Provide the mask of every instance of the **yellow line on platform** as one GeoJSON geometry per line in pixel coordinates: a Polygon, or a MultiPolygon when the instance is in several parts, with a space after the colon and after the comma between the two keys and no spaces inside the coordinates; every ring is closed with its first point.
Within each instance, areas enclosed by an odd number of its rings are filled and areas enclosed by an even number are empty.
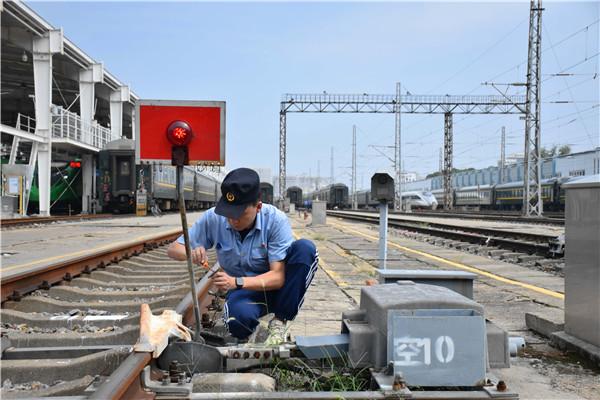
{"type": "MultiPolygon", "coordinates": [[[[424,257],[444,263],[460,269],[475,273],[501,282],[517,286],[559,299],[564,300],[564,294],[559,292],[554,291],[518,281],[500,276],[477,268],[453,261],[418,250],[416,250],[388,241],[388,245],[390,245],[406,252],[420,255],[424,257]]],[[[329,224],[345,231],[352,232],[372,240],[378,241],[380,239],[375,236],[366,234],[357,230],[347,227],[349,226],[332,223],[329,224]]]]}
{"type": "MultiPolygon", "coordinates": [[[[329,265],[323,261],[323,260],[320,256],[318,264],[323,270],[340,288],[344,288],[349,286],[349,284],[344,280],[341,277],[337,272],[333,271],[329,265]]],[[[294,232],[292,232],[292,234],[297,241],[301,237],[294,232]]]]}
{"type": "Polygon", "coordinates": [[[5,272],[20,268],[27,267],[52,261],[61,259],[65,259],[108,249],[118,246],[143,240],[151,239],[157,236],[172,234],[182,230],[179,227],[178,229],[174,229],[149,235],[144,235],[128,241],[119,242],[90,249],[87,249],[71,253],[50,257],[26,263],[15,265],[0,269],[0,274],[4,274],[5,272]]]}

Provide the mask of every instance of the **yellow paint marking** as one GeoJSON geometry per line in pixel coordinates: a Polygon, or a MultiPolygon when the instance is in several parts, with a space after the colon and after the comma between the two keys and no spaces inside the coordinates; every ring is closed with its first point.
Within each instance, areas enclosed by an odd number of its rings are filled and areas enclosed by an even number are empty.
{"type": "MultiPolygon", "coordinates": [[[[471,266],[469,266],[427,253],[402,246],[398,244],[388,241],[388,244],[401,250],[406,252],[415,254],[453,266],[457,268],[478,274],[508,284],[517,286],[559,299],[564,300],[564,294],[559,292],[554,291],[518,281],[500,276],[471,266]]],[[[332,223],[328,224],[346,231],[353,232],[361,236],[377,241],[379,240],[379,238],[348,227],[349,226],[332,223]]]]}
{"type": "MultiPolygon", "coordinates": [[[[324,262],[322,258],[319,258],[319,262],[318,263],[319,265],[324,271],[340,288],[344,288],[349,286],[349,284],[344,280],[341,277],[338,273],[332,270],[330,266],[328,266],[328,264],[324,262]]],[[[301,237],[294,232],[292,232],[293,236],[297,241],[301,237]]]]}
{"type": "Polygon", "coordinates": [[[14,265],[0,270],[0,273],[4,273],[16,269],[30,266],[43,263],[60,259],[65,259],[91,253],[93,252],[97,252],[111,248],[119,245],[123,245],[139,241],[148,240],[160,235],[160,236],[165,235],[174,234],[181,231],[181,229],[173,229],[171,230],[151,235],[140,236],[132,240],[114,243],[107,245],[91,249],[87,249],[71,253],[50,257],[43,259],[22,264],[14,265]]]}

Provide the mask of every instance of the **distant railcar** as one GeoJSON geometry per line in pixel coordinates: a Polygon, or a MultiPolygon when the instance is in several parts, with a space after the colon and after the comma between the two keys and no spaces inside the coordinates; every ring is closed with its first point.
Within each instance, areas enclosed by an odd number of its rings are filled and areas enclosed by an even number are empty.
{"type": "MultiPolygon", "coordinates": [[[[522,209],[523,201],[523,181],[519,182],[513,182],[505,184],[495,185],[495,208],[503,210],[518,210],[522,209]]],[[[541,181],[541,193],[544,210],[559,210],[564,209],[564,199],[561,204],[561,189],[563,181],[555,178],[547,179],[541,181]]]]}
{"type": "Polygon", "coordinates": [[[454,192],[455,203],[454,205],[458,207],[477,207],[485,209],[494,208],[494,186],[490,185],[478,185],[476,186],[471,186],[458,188],[454,192]]]}
{"type": "Polygon", "coordinates": [[[292,186],[287,189],[287,198],[289,198],[290,202],[290,204],[294,204],[297,208],[302,206],[303,204],[303,197],[302,190],[300,187],[296,186],[292,186]]]}
{"type": "Polygon", "coordinates": [[[349,197],[349,191],[347,185],[340,183],[330,185],[311,193],[311,200],[316,200],[325,201],[328,209],[341,209],[350,208],[349,197]]]}
{"type": "Polygon", "coordinates": [[[356,192],[356,196],[357,208],[360,209],[376,208],[378,206],[378,202],[377,201],[372,199],[370,190],[362,190],[356,192]]]}
{"type": "Polygon", "coordinates": [[[260,191],[261,201],[264,203],[273,204],[273,185],[267,182],[260,182],[260,191]]]}
{"type": "Polygon", "coordinates": [[[436,209],[438,204],[436,199],[430,192],[414,191],[407,192],[402,192],[402,201],[406,208],[409,204],[411,209],[436,209]]]}

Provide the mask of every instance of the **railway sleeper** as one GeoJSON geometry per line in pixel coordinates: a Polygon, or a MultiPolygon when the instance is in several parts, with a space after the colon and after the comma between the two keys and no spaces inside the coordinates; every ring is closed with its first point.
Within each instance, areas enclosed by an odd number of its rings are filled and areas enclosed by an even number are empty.
{"type": "MultiPolygon", "coordinates": [[[[139,268],[133,269],[116,266],[110,266],[106,268],[107,271],[124,275],[141,275],[145,274],[150,275],[163,275],[159,272],[165,271],[166,267],[158,268],[139,268]]],[[[164,274],[167,276],[175,277],[179,276],[180,277],[188,272],[187,268],[170,268],[170,267],[166,270],[169,272],[164,274]]],[[[195,268],[195,273],[203,272],[199,268],[195,268]]]]}
{"type": "Polygon", "coordinates": [[[505,261],[516,262],[518,261],[519,257],[523,255],[523,253],[510,252],[506,252],[500,255],[500,259],[505,261]]]}
{"type": "Polygon", "coordinates": [[[131,275],[127,276],[123,276],[113,272],[101,271],[95,271],[90,274],[90,278],[95,280],[109,283],[112,282],[120,282],[130,284],[152,284],[158,282],[169,284],[177,284],[185,280],[189,283],[189,278],[176,274],[177,275],[169,274],[150,274],[143,276],[137,276],[131,275]]]}
{"type": "Polygon", "coordinates": [[[124,267],[129,267],[136,268],[143,267],[158,268],[166,266],[173,267],[179,267],[186,268],[187,266],[186,262],[181,262],[170,260],[159,261],[157,260],[146,260],[138,258],[133,259],[125,260],[120,261],[117,265],[124,267]]]}
{"type": "Polygon", "coordinates": [[[95,378],[89,375],[74,380],[62,381],[54,385],[50,385],[29,390],[25,390],[26,385],[18,385],[15,388],[9,379],[10,384],[0,390],[0,397],[3,399],[43,398],[47,397],[70,396],[74,396],[82,394],[84,390],[94,382],[95,378]],[[20,390],[18,386],[25,386],[20,390]]]}
{"type": "Polygon", "coordinates": [[[173,296],[178,295],[181,297],[187,293],[190,289],[183,286],[174,289],[164,290],[138,291],[129,290],[125,291],[107,291],[103,290],[82,288],[62,285],[53,287],[45,293],[50,297],[56,299],[74,302],[97,302],[104,301],[109,302],[135,300],[151,301],[164,296],[173,296]]]}
{"type": "Polygon", "coordinates": [[[23,383],[35,381],[47,384],[51,384],[60,380],[73,380],[81,378],[85,376],[110,375],[123,361],[128,356],[131,351],[131,346],[121,346],[112,349],[74,358],[66,359],[61,358],[53,359],[39,359],[34,363],[29,360],[3,360],[1,368],[3,380],[9,379],[13,383],[23,383]]]}
{"type": "MultiPolygon", "coordinates": [[[[131,345],[135,344],[139,337],[139,326],[131,325],[119,327],[116,330],[93,333],[87,332],[61,332],[60,334],[54,333],[24,333],[7,329],[6,334],[12,346],[17,348],[40,347],[48,347],[67,346],[72,347],[81,346],[104,345],[112,345],[116,344],[125,345],[131,345]]],[[[1,368],[4,373],[4,359],[1,368]]]]}
{"type": "MultiPolygon", "coordinates": [[[[106,327],[117,326],[137,325],[139,322],[139,312],[134,313],[106,314],[97,315],[93,313],[88,315],[84,310],[75,308],[66,313],[58,314],[29,313],[8,309],[3,309],[0,313],[1,319],[3,324],[21,325],[43,329],[51,329],[64,328],[71,329],[77,326],[92,325],[101,329],[106,327]]],[[[160,308],[152,311],[154,315],[159,315],[169,308],[160,308]]]]}
{"type": "MultiPolygon", "coordinates": [[[[7,301],[2,305],[8,309],[12,309],[23,312],[38,313],[42,312],[55,313],[65,313],[76,308],[86,310],[90,309],[108,312],[113,314],[124,313],[139,313],[140,305],[146,301],[140,300],[137,301],[131,300],[120,302],[80,302],[76,303],[39,296],[28,296],[17,302],[7,301]]],[[[145,302],[150,305],[151,309],[155,309],[167,307],[175,308],[181,299],[181,296],[166,296],[145,302]]]]}
{"type": "Polygon", "coordinates": [[[157,281],[150,283],[145,286],[138,283],[125,283],[114,281],[105,281],[93,279],[85,277],[81,277],[71,281],[67,285],[71,287],[77,287],[83,289],[96,289],[100,290],[111,289],[125,289],[142,291],[157,290],[167,290],[184,284],[190,281],[188,279],[181,279],[177,284],[159,281],[160,275],[156,276],[157,281]]]}

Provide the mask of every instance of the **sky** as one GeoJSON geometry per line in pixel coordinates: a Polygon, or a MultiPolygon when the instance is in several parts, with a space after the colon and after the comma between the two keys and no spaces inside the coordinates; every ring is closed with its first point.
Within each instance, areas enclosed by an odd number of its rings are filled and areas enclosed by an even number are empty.
{"type": "MultiPolygon", "coordinates": [[[[230,169],[242,166],[271,168],[274,176],[278,174],[280,101],[284,93],[345,93],[394,94],[396,82],[402,83],[402,93],[450,95],[498,94],[483,82],[507,83],[526,82],[529,11],[528,1],[504,2],[212,2],[26,2],[49,23],[64,30],[64,35],[144,99],[226,100],[226,167],[230,169]]],[[[599,89],[599,2],[545,1],[542,19],[542,146],[569,144],[574,152],[599,147],[600,126],[599,89]]],[[[330,151],[334,149],[334,180],[350,184],[353,124],[357,126],[357,188],[367,188],[375,171],[391,171],[394,139],[394,114],[309,114],[287,113],[287,174],[331,177],[330,151]]],[[[524,152],[524,122],[516,115],[454,115],[454,166],[479,168],[497,164],[500,156],[502,125],[506,130],[506,154],[524,152]]],[[[444,115],[402,114],[402,169],[425,175],[438,170],[440,149],[443,145],[444,115]]],[[[522,86],[498,86],[509,94],[525,93],[522,86]]]]}

